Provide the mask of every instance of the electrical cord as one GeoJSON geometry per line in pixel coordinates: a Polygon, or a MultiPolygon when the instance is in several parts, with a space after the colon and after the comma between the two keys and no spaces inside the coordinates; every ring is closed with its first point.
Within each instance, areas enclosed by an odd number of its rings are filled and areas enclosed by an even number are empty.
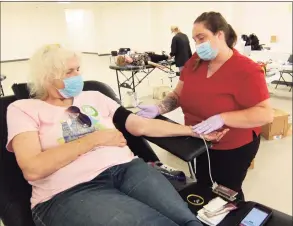
{"type": "Polygon", "coordinates": [[[202,135],[200,135],[200,137],[204,142],[206,148],[208,159],[209,173],[210,178],[213,185],[214,187],[215,183],[212,177],[211,166],[210,156],[209,153],[209,149],[206,141],[202,135]]]}
{"type": "MultiPolygon", "coordinates": [[[[187,202],[192,205],[199,206],[203,205],[204,203],[204,198],[201,196],[195,194],[191,194],[187,196],[187,202]],[[196,200],[190,200],[190,198],[196,198],[196,200]]],[[[200,135],[200,137],[203,141],[204,142],[208,157],[209,174],[211,181],[213,185],[213,187],[217,184],[215,183],[214,182],[214,181],[212,177],[211,168],[211,164],[209,152],[209,149],[206,141],[202,135],[200,135]]]]}
{"type": "MultiPolygon", "coordinates": [[[[206,141],[203,135],[199,135],[200,137],[203,141],[204,142],[207,153],[208,159],[209,174],[211,182],[212,182],[212,188],[213,190],[218,186],[216,182],[213,180],[211,168],[211,162],[210,158],[209,149],[206,141]]],[[[204,203],[204,198],[201,196],[195,194],[191,194],[187,196],[187,202],[192,205],[199,206],[203,205],[204,203]],[[196,198],[196,200],[190,200],[190,198],[196,198]]]]}

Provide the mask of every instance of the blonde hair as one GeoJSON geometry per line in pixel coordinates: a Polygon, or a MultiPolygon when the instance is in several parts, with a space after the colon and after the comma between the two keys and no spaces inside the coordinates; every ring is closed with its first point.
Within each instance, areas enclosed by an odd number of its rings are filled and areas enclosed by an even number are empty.
{"type": "Polygon", "coordinates": [[[50,45],[46,45],[37,50],[30,59],[29,63],[30,63],[29,85],[30,95],[36,98],[40,99],[46,97],[48,94],[46,88],[46,84],[51,82],[55,79],[62,79],[65,77],[67,68],[67,61],[72,58],[77,56],[80,61],[80,55],[76,52],[70,50],[63,47],[58,44],[54,44],[50,45]]]}
{"type": "Polygon", "coordinates": [[[171,30],[176,32],[179,31],[180,31],[178,26],[173,25],[172,27],[171,25],[171,30]]]}
{"type": "Polygon", "coordinates": [[[121,56],[117,56],[116,59],[116,65],[121,67],[127,65],[127,64],[126,60],[124,56],[120,55],[121,56]]]}

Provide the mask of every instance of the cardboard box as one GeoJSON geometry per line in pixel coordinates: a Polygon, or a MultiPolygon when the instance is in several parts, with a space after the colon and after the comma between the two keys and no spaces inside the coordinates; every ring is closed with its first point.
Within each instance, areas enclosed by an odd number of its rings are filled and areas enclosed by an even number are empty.
{"type": "Polygon", "coordinates": [[[273,122],[266,125],[262,126],[262,130],[261,134],[265,139],[270,140],[281,139],[286,136],[287,136],[289,128],[289,124],[288,121],[289,117],[289,113],[283,111],[278,109],[274,109],[274,118],[273,122]]]}
{"type": "Polygon", "coordinates": [[[153,90],[153,99],[162,100],[173,90],[168,86],[157,86],[159,87],[154,87],[153,90]]]}
{"type": "Polygon", "coordinates": [[[291,136],[292,134],[292,123],[290,123],[289,125],[288,123],[288,128],[286,136],[291,136]]]}

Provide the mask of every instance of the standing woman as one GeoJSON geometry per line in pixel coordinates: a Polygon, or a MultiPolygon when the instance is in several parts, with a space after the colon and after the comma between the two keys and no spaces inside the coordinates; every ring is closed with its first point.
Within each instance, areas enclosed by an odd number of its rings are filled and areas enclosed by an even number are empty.
{"type": "Polygon", "coordinates": [[[175,63],[179,70],[181,72],[185,63],[189,60],[192,55],[191,49],[190,47],[189,40],[187,35],[181,32],[177,26],[171,26],[171,33],[175,35],[174,36],[172,39],[170,56],[175,58],[175,63]]]}
{"type": "MultiPolygon", "coordinates": [[[[205,12],[196,19],[193,26],[193,37],[196,43],[196,52],[185,65],[181,73],[180,80],[175,90],[166,97],[158,106],[141,106],[141,111],[137,114],[149,118],[169,112],[179,107],[183,110],[186,125],[192,125],[195,132],[202,134],[228,127],[230,131],[218,143],[214,143],[210,152],[211,168],[213,179],[218,183],[239,192],[240,198],[244,198],[242,187],[247,171],[259,148],[261,126],[271,122],[273,118],[273,112],[269,102],[269,93],[266,84],[264,74],[259,65],[241,54],[233,48],[237,40],[237,35],[231,26],[226,21],[220,13],[214,12],[205,12]]],[[[203,154],[196,160],[196,173],[199,184],[212,185],[209,175],[207,154],[203,154]]]]}

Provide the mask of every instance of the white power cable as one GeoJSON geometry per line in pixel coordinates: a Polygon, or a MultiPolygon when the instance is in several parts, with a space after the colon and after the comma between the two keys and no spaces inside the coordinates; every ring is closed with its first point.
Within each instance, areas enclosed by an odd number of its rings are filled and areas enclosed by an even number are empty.
{"type": "Polygon", "coordinates": [[[212,177],[211,168],[211,163],[210,158],[208,145],[207,145],[206,141],[202,135],[200,135],[200,137],[204,142],[206,148],[208,159],[209,173],[210,178],[213,185],[213,187],[215,183],[212,177]]]}

